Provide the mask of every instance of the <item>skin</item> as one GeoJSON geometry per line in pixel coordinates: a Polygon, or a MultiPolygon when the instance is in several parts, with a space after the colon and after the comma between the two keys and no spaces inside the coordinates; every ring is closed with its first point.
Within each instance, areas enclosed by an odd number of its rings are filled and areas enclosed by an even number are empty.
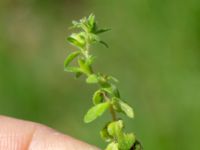
{"type": "Polygon", "coordinates": [[[75,139],[66,135],[64,135],[50,128],[40,124],[32,122],[15,119],[3,116],[0,116],[0,150],[101,150],[97,148],[88,144],[75,139]]]}

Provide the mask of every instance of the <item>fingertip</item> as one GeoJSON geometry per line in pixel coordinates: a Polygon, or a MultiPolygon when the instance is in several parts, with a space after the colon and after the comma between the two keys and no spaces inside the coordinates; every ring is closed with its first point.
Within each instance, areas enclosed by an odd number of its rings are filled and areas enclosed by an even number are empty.
{"type": "Polygon", "coordinates": [[[30,150],[50,150],[48,149],[55,150],[99,150],[99,149],[95,147],[81,141],[75,139],[71,137],[60,133],[54,130],[52,130],[44,126],[39,126],[36,130],[32,139],[32,141],[30,145],[30,150]]]}
{"type": "Polygon", "coordinates": [[[9,150],[101,150],[97,148],[81,141],[75,139],[71,137],[60,133],[50,128],[43,125],[27,121],[24,121],[7,117],[3,116],[0,116],[0,149],[9,150]]]}
{"type": "Polygon", "coordinates": [[[15,119],[3,116],[0,116],[0,149],[9,150],[24,150],[28,148],[31,141],[34,130],[35,130],[36,124],[25,121],[15,119]]]}

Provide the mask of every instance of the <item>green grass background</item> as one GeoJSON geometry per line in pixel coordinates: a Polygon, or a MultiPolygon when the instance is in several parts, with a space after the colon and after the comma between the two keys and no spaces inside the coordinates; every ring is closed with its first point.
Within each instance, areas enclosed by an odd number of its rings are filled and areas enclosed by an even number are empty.
{"type": "Polygon", "coordinates": [[[92,53],[98,57],[95,63],[95,69],[115,76],[121,81],[118,85],[121,92],[122,98],[129,102],[134,107],[136,115],[134,120],[125,119],[127,131],[134,131],[137,136],[142,142],[146,150],[168,150],[199,149],[200,128],[200,0],[125,0],[121,1],[113,0],[56,0],[43,1],[37,0],[0,0],[0,114],[43,123],[60,131],[85,141],[103,148],[105,145],[101,140],[98,132],[104,124],[104,122],[110,119],[109,114],[105,114],[105,118],[101,118],[90,124],[84,124],[82,119],[84,114],[91,105],[91,95],[96,88],[95,86],[86,85],[83,79],[75,81],[73,75],[63,72],[63,61],[72,48],[66,41],[66,37],[71,33],[68,28],[71,24],[71,19],[78,19],[92,12],[96,14],[100,26],[113,28],[112,30],[101,37],[110,44],[109,50],[101,46],[97,45],[93,47],[92,53]]]}

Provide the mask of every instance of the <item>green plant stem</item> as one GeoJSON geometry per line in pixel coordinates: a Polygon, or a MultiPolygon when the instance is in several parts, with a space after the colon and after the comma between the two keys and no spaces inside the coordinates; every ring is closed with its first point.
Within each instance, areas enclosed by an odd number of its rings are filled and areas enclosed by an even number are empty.
{"type": "Polygon", "coordinates": [[[100,132],[101,136],[106,142],[110,142],[105,150],[128,150],[132,149],[136,150],[142,150],[141,144],[137,141],[133,133],[126,133],[123,131],[124,125],[123,120],[119,119],[117,115],[118,113],[122,113],[126,115],[131,118],[134,118],[134,113],[133,108],[120,98],[120,94],[116,85],[114,84],[118,81],[115,77],[100,73],[99,72],[95,73],[92,66],[95,57],[90,54],[90,46],[95,43],[99,43],[105,45],[103,46],[109,47],[105,42],[101,40],[98,34],[108,31],[108,29],[98,29],[95,19],[95,17],[92,13],[89,17],[85,17],[77,21],[73,21],[73,28],[80,29],[80,32],[76,33],[71,33],[73,34],[66,39],[73,45],[75,46],[80,50],[73,52],[66,58],[64,63],[65,71],[76,73],[75,74],[77,78],[82,75],[86,76],[86,83],[91,84],[95,84],[99,86],[99,89],[95,91],[92,98],[94,105],[88,111],[84,117],[84,123],[90,123],[98,117],[102,115],[108,108],[112,118],[105,126],[100,132]],[[75,58],[78,59],[76,67],[70,64],[75,58]]]}
{"type": "Polygon", "coordinates": [[[112,104],[109,109],[112,116],[112,120],[115,121],[117,120],[115,111],[114,110],[112,104]]]}
{"type": "MultiPolygon", "coordinates": [[[[114,121],[118,120],[117,119],[116,115],[115,110],[114,110],[112,105],[110,105],[109,110],[111,114],[113,122],[114,121]]],[[[103,94],[105,100],[110,102],[110,100],[104,91],[103,94]]],[[[91,65],[90,67],[89,65],[91,74],[95,74],[94,73],[91,65]]],[[[85,44],[87,45],[86,48],[86,52],[90,51],[89,50],[89,44],[85,44]]],[[[88,59],[89,55],[90,54],[86,53],[85,54],[86,59],[88,59]]]]}
{"type": "MultiPolygon", "coordinates": [[[[117,119],[116,115],[115,110],[114,110],[112,105],[111,104],[109,109],[112,117],[113,122],[114,121],[118,120],[117,119]]],[[[110,102],[110,100],[107,96],[105,92],[103,92],[103,95],[105,100],[110,102]]]]}

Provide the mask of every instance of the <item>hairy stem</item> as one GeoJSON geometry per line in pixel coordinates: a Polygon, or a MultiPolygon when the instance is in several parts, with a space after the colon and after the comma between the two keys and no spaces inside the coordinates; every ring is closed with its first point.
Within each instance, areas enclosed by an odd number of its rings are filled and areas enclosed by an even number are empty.
{"type": "MultiPolygon", "coordinates": [[[[109,109],[112,117],[113,122],[114,121],[118,120],[117,119],[116,115],[115,110],[114,110],[112,105],[111,104],[109,109]]],[[[103,92],[104,99],[107,101],[111,101],[110,100],[107,96],[105,92],[103,92]]]]}
{"type": "Polygon", "coordinates": [[[112,116],[112,120],[115,121],[117,120],[115,111],[114,110],[112,104],[109,109],[112,116]]]}
{"type": "MultiPolygon", "coordinates": [[[[112,105],[111,104],[109,110],[112,117],[112,120],[115,121],[117,120],[116,114],[115,110],[114,110],[112,105]]],[[[105,92],[103,92],[103,94],[105,101],[109,101],[110,103],[110,98],[107,96],[105,92]]],[[[92,67],[93,66],[90,66],[90,70],[93,75],[94,73],[92,67]]],[[[88,48],[87,51],[88,52],[89,48],[90,47],[86,47],[88,48]]],[[[86,59],[87,59],[87,58],[86,57],[86,59]]],[[[87,54],[88,54],[88,53],[87,53],[87,54]]]]}

